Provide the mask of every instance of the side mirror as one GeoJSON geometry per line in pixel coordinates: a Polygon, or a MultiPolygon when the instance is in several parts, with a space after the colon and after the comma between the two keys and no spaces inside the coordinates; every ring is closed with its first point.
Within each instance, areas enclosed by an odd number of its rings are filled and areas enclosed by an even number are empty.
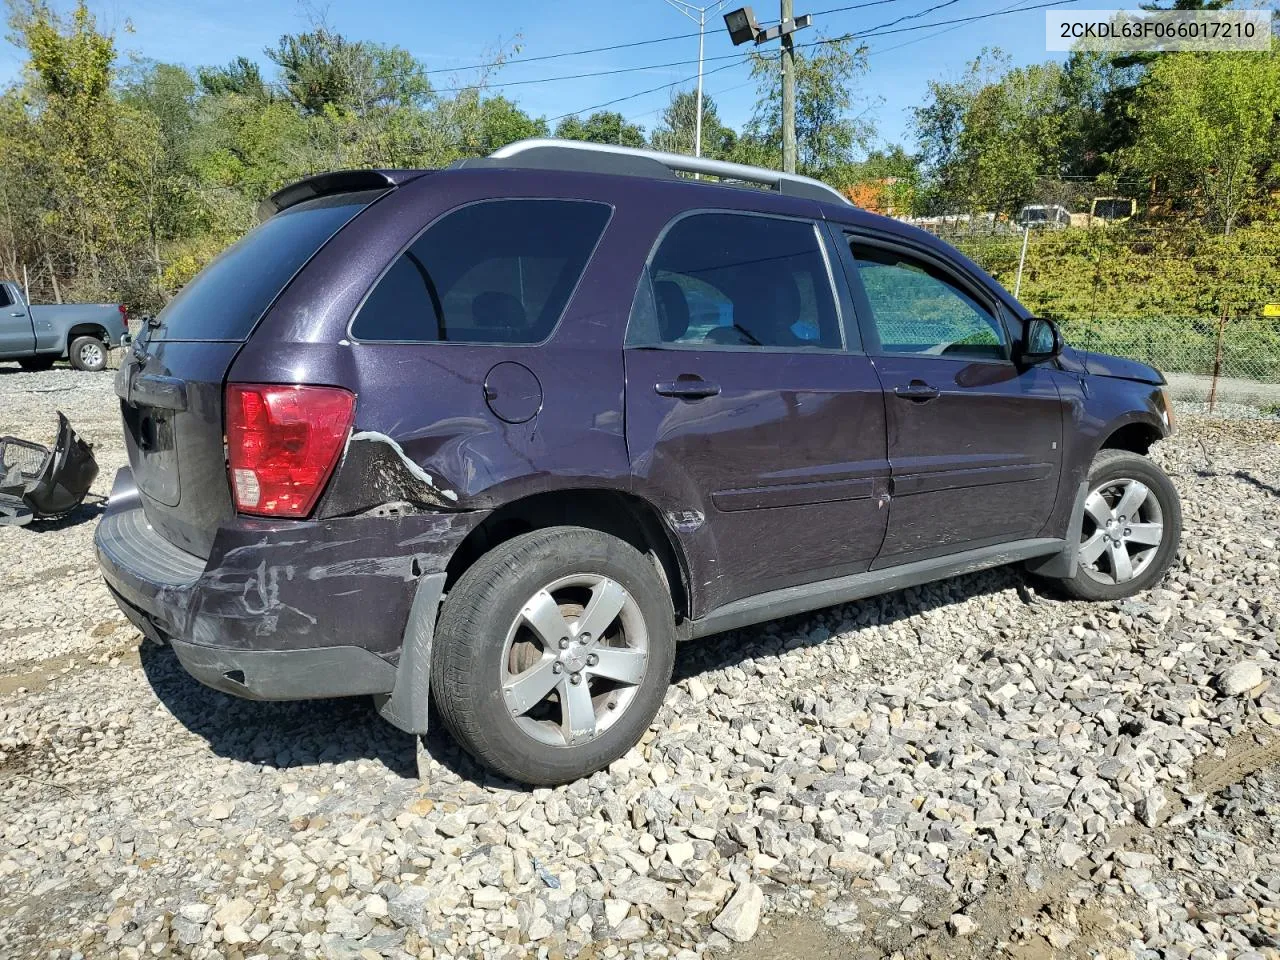
{"type": "Polygon", "coordinates": [[[1027,321],[1019,358],[1022,364],[1030,366],[1054,359],[1062,353],[1065,343],[1060,330],[1055,322],[1047,318],[1033,317],[1027,321]]]}

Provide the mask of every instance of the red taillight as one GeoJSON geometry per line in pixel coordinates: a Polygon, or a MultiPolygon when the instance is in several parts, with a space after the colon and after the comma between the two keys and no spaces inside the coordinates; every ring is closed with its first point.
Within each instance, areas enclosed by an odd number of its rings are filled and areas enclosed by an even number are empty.
{"type": "Polygon", "coordinates": [[[226,392],[226,426],[230,483],[236,508],[242,513],[279,517],[304,517],[311,511],[340,456],[352,425],[355,397],[351,392],[334,387],[228,384],[226,392]]]}
{"type": "Polygon", "coordinates": [[[127,306],[124,304],[119,304],[118,308],[122,325],[125,332],[128,332],[128,315],[127,306]]]}

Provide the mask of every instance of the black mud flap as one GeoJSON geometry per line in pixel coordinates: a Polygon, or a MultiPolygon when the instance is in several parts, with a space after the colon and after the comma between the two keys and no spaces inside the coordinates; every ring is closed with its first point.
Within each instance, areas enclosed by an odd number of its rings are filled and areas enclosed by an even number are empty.
{"type": "Polygon", "coordinates": [[[66,515],[81,503],[98,473],[98,467],[90,445],[78,437],[65,416],[60,412],[57,438],[53,449],[14,437],[0,437],[0,524],[23,525],[37,518],[56,518],[66,515]]]}

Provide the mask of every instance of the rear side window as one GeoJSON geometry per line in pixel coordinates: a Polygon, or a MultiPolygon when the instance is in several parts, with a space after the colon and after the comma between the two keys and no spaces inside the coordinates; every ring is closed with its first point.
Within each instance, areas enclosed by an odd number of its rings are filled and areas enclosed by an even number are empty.
{"type": "Polygon", "coordinates": [[[396,261],[375,287],[353,321],[352,336],[363,341],[445,342],[530,344],[545,341],[557,324],[610,217],[608,205],[589,201],[529,199],[476,202],[448,214],[427,229],[396,261]]]}
{"type": "Polygon", "coordinates": [[[151,339],[237,341],[247,338],[257,321],[302,266],[347,223],[384,191],[363,191],[318,198],[290,208],[271,217],[217,257],[178,294],[159,315],[160,326],[151,339]]]}
{"type": "Polygon", "coordinates": [[[638,296],[627,338],[633,346],[666,343],[713,348],[717,346],[769,348],[842,348],[842,340],[825,258],[813,223],[747,214],[707,213],[690,215],[676,222],[667,232],[653,257],[647,280],[651,284],[649,296],[638,296]]]}
{"type": "Polygon", "coordinates": [[[6,286],[0,284],[0,307],[13,305],[14,303],[10,295],[6,286]]]}

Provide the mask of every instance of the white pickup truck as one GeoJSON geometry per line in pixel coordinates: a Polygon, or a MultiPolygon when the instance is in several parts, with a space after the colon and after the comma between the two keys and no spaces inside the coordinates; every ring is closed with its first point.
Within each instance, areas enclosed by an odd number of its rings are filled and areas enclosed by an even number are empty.
{"type": "Polygon", "coordinates": [[[128,315],[124,304],[84,304],[28,305],[18,284],[0,280],[0,360],[17,360],[24,370],[48,369],[57,359],[66,358],[77,370],[100,371],[106,367],[109,349],[128,342],[128,315]]]}

